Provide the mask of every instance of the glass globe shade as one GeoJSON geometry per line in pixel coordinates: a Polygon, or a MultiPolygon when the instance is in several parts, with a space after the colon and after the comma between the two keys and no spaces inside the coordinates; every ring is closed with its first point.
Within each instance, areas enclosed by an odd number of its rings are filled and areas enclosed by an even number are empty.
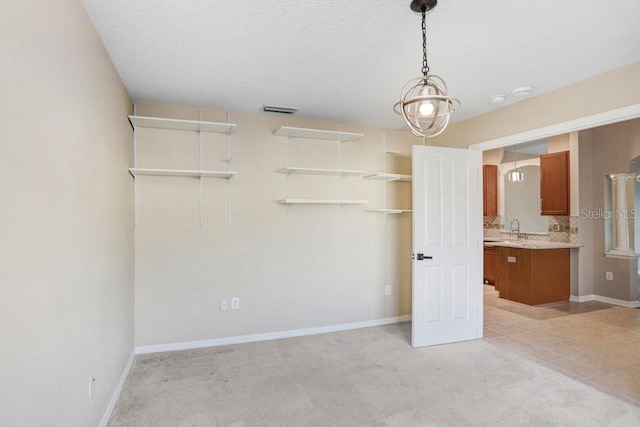
{"type": "Polygon", "coordinates": [[[403,89],[401,100],[393,107],[397,114],[401,114],[410,129],[418,137],[431,137],[436,136],[443,132],[449,121],[449,114],[456,110],[460,104],[458,100],[447,96],[447,86],[440,77],[433,75],[416,78],[408,82],[403,89]]]}

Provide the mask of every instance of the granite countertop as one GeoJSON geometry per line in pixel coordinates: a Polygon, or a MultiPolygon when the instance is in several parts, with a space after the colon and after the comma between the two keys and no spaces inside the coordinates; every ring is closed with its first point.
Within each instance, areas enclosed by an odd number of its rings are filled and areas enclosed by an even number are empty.
{"type": "Polygon", "coordinates": [[[578,248],[584,245],[565,242],[556,242],[533,240],[519,240],[515,237],[511,239],[507,238],[500,238],[484,237],[484,246],[494,246],[528,249],[549,249],[572,248],[578,248]]]}

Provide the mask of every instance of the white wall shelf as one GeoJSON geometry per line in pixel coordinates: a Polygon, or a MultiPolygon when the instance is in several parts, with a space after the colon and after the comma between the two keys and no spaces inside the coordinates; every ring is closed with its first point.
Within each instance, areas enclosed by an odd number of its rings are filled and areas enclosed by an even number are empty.
{"type": "Polygon", "coordinates": [[[412,211],[413,210],[401,209],[397,209],[389,208],[387,209],[366,209],[367,212],[381,213],[390,214],[394,214],[411,213],[412,211]]]}
{"type": "Polygon", "coordinates": [[[279,173],[292,174],[324,175],[335,176],[340,176],[344,177],[349,176],[364,176],[369,172],[363,171],[331,169],[307,168],[299,167],[286,167],[278,170],[279,173]]]}
{"type": "Polygon", "coordinates": [[[388,183],[405,182],[412,182],[412,175],[408,174],[389,173],[387,164],[388,160],[388,156],[401,157],[411,157],[405,151],[388,148],[386,136],[386,131],[383,134],[383,147],[382,151],[383,161],[383,172],[374,173],[363,176],[363,179],[370,180],[375,180],[384,182],[383,191],[383,203],[382,208],[366,209],[367,212],[380,213],[384,214],[384,224],[387,225],[387,216],[407,213],[411,213],[412,209],[405,209],[394,206],[389,206],[389,191],[395,192],[401,190],[398,188],[389,187],[388,183]]]}
{"type": "Polygon", "coordinates": [[[192,170],[155,169],[131,168],[129,170],[132,176],[169,176],[192,177],[207,177],[229,179],[233,177],[237,172],[223,171],[214,171],[192,170]]]}
{"type": "Polygon", "coordinates": [[[152,128],[161,129],[178,130],[197,131],[215,133],[230,134],[236,131],[237,125],[230,123],[223,123],[195,120],[190,120],[163,118],[129,115],[129,119],[133,127],[152,128]]]}
{"type": "Polygon", "coordinates": [[[374,174],[366,175],[362,178],[370,180],[380,180],[388,182],[392,182],[396,181],[403,182],[411,182],[413,176],[404,174],[382,173],[376,173],[374,174]]]}
{"type": "Polygon", "coordinates": [[[363,137],[364,134],[337,131],[321,130],[317,129],[290,127],[288,126],[282,126],[275,131],[274,130],[274,135],[279,136],[283,136],[289,138],[301,138],[325,140],[345,142],[349,142],[357,140],[363,137]]]}
{"type": "Polygon", "coordinates": [[[301,204],[323,204],[346,205],[356,205],[367,204],[369,200],[355,200],[333,199],[282,199],[277,201],[280,204],[286,205],[301,204]]]}
{"type": "Polygon", "coordinates": [[[408,153],[398,150],[392,150],[388,149],[384,151],[387,154],[393,155],[401,157],[409,157],[412,156],[408,153]]]}
{"type": "Polygon", "coordinates": [[[278,200],[277,203],[287,206],[287,215],[289,219],[289,206],[294,205],[358,205],[367,204],[369,200],[343,199],[343,177],[361,177],[370,173],[365,171],[343,169],[341,165],[342,157],[342,143],[354,141],[363,138],[364,134],[327,130],[281,126],[272,134],[285,138],[285,166],[277,171],[286,175],[284,199],[278,200]],[[292,138],[298,138],[329,141],[335,144],[337,157],[336,169],[321,168],[299,167],[289,165],[289,146],[292,138]],[[336,199],[302,198],[290,198],[289,188],[294,179],[292,175],[338,176],[336,199]]]}
{"type": "MultiPolygon", "coordinates": [[[[140,116],[136,114],[136,107],[134,103],[133,114],[127,117],[133,128],[133,167],[128,169],[134,180],[133,184],[134,202],[134,224],[137,225],[138,209],[137,177],[142,176],[190,177],[199,178],[199,222],[202,227],[204,218],[203,203],[204,193],[203,178],[217,178],[226,179],[227,219],[229,224],[231,220],[231,198],[230,179],[237,173],[231,171],[231,159],[232,161],[230,142],[231,134],[236,131],[237,125],[229,122],[227,113],[226,123],[203,121],[199,110],[197,120],[188,120],[158,117],[140,116]],[[170,169],[156,169],[138,168],[138,157],[137,153],[138,141],[138,132],[139,128],[150,128],[164,130],[188,131],[197,133],[199,153],[197,169],[192,170],[170,169]],[[226,170],[205,170],[204,159],[204,144],[203,137],[204,133],[216,133],[225,135],[226,149],[226,170]]],[[[185,139],[192,140],[192,136],[181,133],[177,133],[171,137],[177,142],[185,139]]],[[[141,135],[145,140],[149,140],[149,135],[141,135]]]]}

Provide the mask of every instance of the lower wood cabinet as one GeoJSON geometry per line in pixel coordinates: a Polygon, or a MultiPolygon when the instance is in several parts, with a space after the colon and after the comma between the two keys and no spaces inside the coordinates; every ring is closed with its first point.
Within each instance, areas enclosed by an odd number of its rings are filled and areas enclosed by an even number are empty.
{"type": "Polygon", "coordinates": [[[495,256],[495,247],[491,246],[484,246],[484,283],[488,284],[495,285],[496,270],[495,263],[496,259],[495,256]]]}
{"type": "Polygon", "coordinates": [[[497,246],[495,254],[496,258],[496,288],[499,292],[499,297],[530,305],[536,305],[569,300],[570,294],[570,249],[566,248],[556,249],[527,249],[504,247],[497,246]]]}

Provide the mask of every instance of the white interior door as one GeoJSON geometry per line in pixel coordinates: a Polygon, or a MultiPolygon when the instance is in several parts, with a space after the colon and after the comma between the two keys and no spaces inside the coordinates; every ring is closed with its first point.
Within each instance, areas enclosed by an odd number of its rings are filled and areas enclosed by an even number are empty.
{"type": "Polygon", "coordinates": [[[413,259],[412,314],[412,346],[416,347],[468,340],[482,337],[482,247],[483,243],[482,216],[482,189],[481,152],[473,150],[420,146],[413,146],[412,154],[413,176],[413,259]]]}

